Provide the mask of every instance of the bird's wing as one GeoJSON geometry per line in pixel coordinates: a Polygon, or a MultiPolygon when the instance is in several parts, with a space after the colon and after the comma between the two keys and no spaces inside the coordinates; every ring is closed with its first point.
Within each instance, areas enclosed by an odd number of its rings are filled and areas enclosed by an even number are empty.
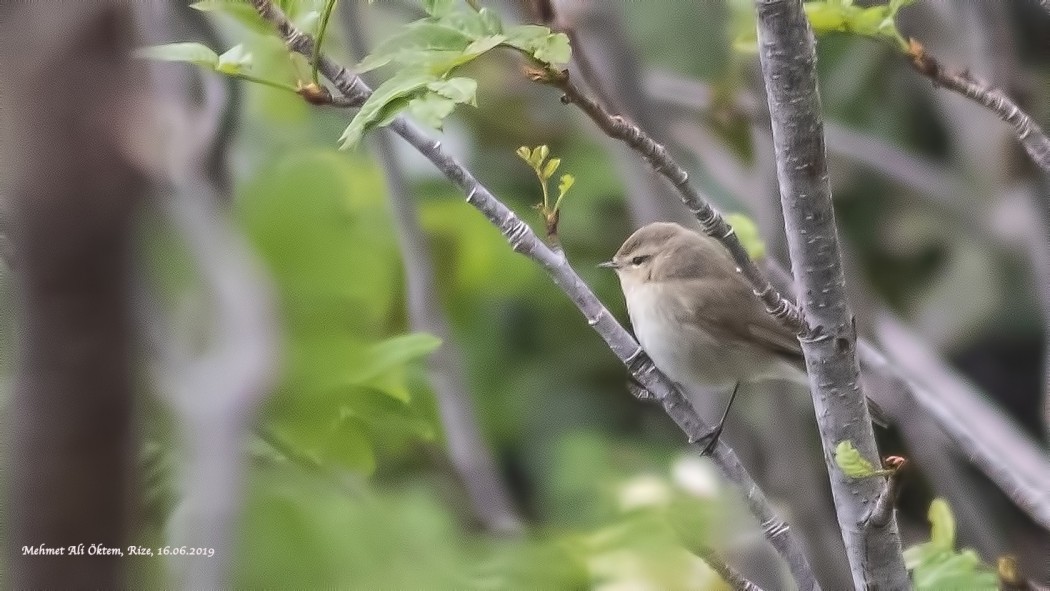
{"type": "Polygon", "coordinates": [[[703,327],[715,337],[731,345],[744,346],[748,344],[765,349],[794,363],[802,363],[802,353],[800,343],[794,334],[766,312],[764,305],[745,282],[737,276],[709,278],[689,281],[699,289],[704,282],[703,291],[707,295],[690,311],[693,321],[703,327]]]}

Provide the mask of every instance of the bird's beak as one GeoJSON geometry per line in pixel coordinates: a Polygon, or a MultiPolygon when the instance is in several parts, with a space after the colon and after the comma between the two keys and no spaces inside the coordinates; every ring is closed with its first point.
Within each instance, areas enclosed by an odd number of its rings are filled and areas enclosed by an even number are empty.
{"type": "Polygon", "coordinates": [[[601,262],[597,266],[601,268],[605,268],[618,269],[620,265],[612,260],[601,262]]]}

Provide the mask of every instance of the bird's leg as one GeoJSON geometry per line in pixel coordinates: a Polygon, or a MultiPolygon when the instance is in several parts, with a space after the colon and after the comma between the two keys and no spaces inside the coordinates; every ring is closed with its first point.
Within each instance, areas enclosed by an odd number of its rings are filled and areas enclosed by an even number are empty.
{"type": "Polygon", "coordinates": [[[735,385],[729,400],[721,417],[715,428],[714,428],[707,434],[703,436],[700,440],[709,440],[701,452],[701,456],[707,456],[713,451],[718,442],[721,435],[730,409],[736,397],[741,383],[737,382],[735,385]]]}

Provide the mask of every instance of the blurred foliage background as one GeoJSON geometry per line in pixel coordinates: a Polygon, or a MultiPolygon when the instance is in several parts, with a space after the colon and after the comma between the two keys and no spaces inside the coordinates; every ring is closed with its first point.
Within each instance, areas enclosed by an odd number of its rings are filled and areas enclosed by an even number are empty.
{"type": "MultiPolygon", "coordinates": [[[[451,337],[462,350],[477,418],[526,525],[523,536],[486,534],[474,519],[446,456],[445,441],[424,363],[440,340],[408,330],[402,261],[381,168],[366,146],[339,153],[336,141],[351,115],[338,108],[311,106],[288,91],[234,80],[242,89],[231,159],[235,183],[232,212],[277,286],[283,331],[281,378],[255,433],[235,581],[236,588],[490,589],[726,589],[696,553],[709,545],[729,554],[762,541],[760,529],[709,463],[686,450],[684,438],[660,409],[627,395],[623,367],[541,269],[510,249],[504,240],[422,156],[398,145],[437,274],[440,304],[451,320],[451,337]]],[[[931,198],[833,152],[831,168],[840,231],[850,254],[851,279],[905,318],[1037,436],[1043,325],[1028,269],[1009,241],[1011,217],[997,235],[966,225],[931,198]]],[[[446,122],[440,139],[477,177],[542,235],[544,225],[532,207],[541,199],[533,172],[514,154],[518,146],[547,144],[577,181],[562,208],[560,235],[570,262],[619,319],[627,318],[615,276],[594,266],[609,257],[633,228],[621,167],[604,139],[551,89],[528,82],[514,56],[496,53],[468,66],[465,74],[478,80],[477,108],[460,108],[446,122]]],[[[887,45],[845,34],[822,36],[818,48],[821,91],[827,119],[932,161],[969,189],[954,209],[985,215],[1009,179],[1030,174],[1016,145],[993,146],[993,163],[971,161],[982,149],[960,150],[959,121],[947,119],[937,97],[887,45]]],[[[743,21],[737,2],[661,2],[611,3],[645,73],[665,72],[704,83],[714,98],[700,111],[662,104],[657,115],[673,125],[694,126],[716,140],[722,153],[747,167],[763,156],[735,102],[741,93],[761,96],[755,55],[733,49],[743,21]]],[[[147,445],[140,461],[145,489],[141,542],[161,542],[178,502],[177,464],[164,411],[146,403],[147,445]]],[[[1019,87],[1037,120],[1050,122],[1050,18],[1020,1],[1004,11],[1017,55],[1019,87]]],[[[229,46],[242,42],[265,78],[293,83],[307,75],[276,38],[220,11],[207,14],[229,46]]],[[[177,267],[178,247],[161,229],[142,238],[176,309],[192,327],[191,271],[177,267]]],[[[754,200],[725,186],[713,164],[679,143],[672,146],[722,211],[752,214],[754,200]]],[[[954,62],[978,68],[941,27],[938,9],[918,6],[903,11],[902,30],[941,45],[954,62]]],[[[373,42],[423,13],[412,2],[361,3],[373,42]]],[[[919,475],[905,487],[906,542],[924,541],[931,492],[919,475]]],[[[141,587],[157,587],[165,576],[160,562],[145,558],[137,565],[141,587]]],[[[332,25],[326,46],[335,58],[352,65],[342,27],[332,25]]],[[[882,433],[886,451],[908,452],[894,432],[882,433]]],[[[494,4],[508,22],[522,13],[517,5],[494,4]]],[[[8,307],[2,307],[5,349],[11,335],[8,307]]],[[[760,400],[751,404],[769,416],[777,412],[760,400]]],[[[963,3],[946,3],[942,10],[968,10],[963,3]]]]}

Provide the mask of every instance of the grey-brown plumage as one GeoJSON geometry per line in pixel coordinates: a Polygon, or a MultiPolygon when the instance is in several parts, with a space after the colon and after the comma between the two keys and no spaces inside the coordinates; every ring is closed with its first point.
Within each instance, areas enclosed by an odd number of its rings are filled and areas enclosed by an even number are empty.
{"type": "Polygon", "coordinates": [[[640,229],[627,239],[608,266],[615,267],[621,281],[633,327],[643,347],[659,368],[678,383],[708,386],[731,386],[735,383],[777,378],[806,383],[801,348],[795,335],[770,316],[745,279],[737,272],[735,263],[720,242],[674,223],[653,223],[640,229]]]}
{"type": "Polygon", "coordinates": [[[736,384],[774,379],[788,380],[805,385],[807,381],[801,347],[795,335],[770,315],[747,281],[738,271],[730,255],[718,241],[674,223],[652,223],[638,230],[625,241],[612,260],[602,266],[614,268],[619,276],[633,327],[640,343],[659,369],[674,381],[684,385],[731,388],[736,384]]]}

